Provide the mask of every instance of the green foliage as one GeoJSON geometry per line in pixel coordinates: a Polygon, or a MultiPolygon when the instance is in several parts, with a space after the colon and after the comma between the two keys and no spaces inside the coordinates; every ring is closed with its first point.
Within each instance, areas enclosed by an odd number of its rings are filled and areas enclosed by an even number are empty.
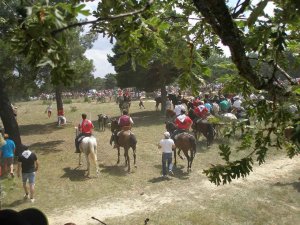
{"type": "Polygon", "coordinates": [[[63,99],[63,104],[71,104],[72,103],[72,99],[63,99]]]}
{"type": "Polygon", "coordinates": [[[84,102],[91,103],[91,99],[89,97],[85,96],[84,98],[84,102]]]}

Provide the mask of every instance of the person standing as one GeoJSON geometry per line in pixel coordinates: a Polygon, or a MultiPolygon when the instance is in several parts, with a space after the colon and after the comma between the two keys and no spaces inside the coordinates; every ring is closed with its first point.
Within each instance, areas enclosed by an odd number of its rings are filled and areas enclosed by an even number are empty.
{"type": "Polygon", "coordinates": [[[46,112],[48,116],[48,118],[50,118],[52,114],[52,103],[50,103],[46,109],[46,112]]]}
{"type": "Polygon", "coordinates": [[[176,148],[175,147],[174,141],[170,138],[170,133],[168,132],[164,132],[164,138],[160,140],[160,141],[158,144],[158,148],[162,150],[162,177],[167,177],[167,169],[168,167],[169,174],[173,175],[172,168],[172,149],[176,148]]]}
{"type": "Polygon", "coordinates": [[[8,171],[8,166],[9,168],[9,174],[13,179],[14,175],[14,170],[13,166],[15,151],[16,147],[14,141],[10,139],[8,134],[4,134],[5,144],[0,149],[0,158],[2,162],[1,165],[3,169],[3,174],[6,174],[8,171]]]}
{"type": "Polygon", "coordinates": [[[24,150],[20,155],[18,158],[18,168],[17,173],[19,178],[22,171],[22,178],[23,186],[25,193],[24,198],[25,200],[30,198],[30,199],[32,203],[35,201],[34,196],[34,188],[35,184],[36,172],[38,171],[39,165],[36,154],[29,150],[28,146],[24,146],[24,150]],[[29,186],[29,190],[28,192],[27,182],[28,180],[29,186]]]}
{"type": "Polygon", "coordinates": [[[75,145],[76,149],[75,153],[80,153],[79,145],[81,137],[88,137],[92,136],[92,131],[94,127],[93,123],[89,120],[88,121],[87,116],[84,112],[82,115],[82,120],[80,124],[78,126],[79,131],[80,131],[79,135],[75,138],[75,145]]]}

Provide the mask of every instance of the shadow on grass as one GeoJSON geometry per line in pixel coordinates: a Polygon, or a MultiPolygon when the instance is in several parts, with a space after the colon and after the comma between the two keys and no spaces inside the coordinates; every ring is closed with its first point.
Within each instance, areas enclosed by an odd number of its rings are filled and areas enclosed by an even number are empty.
{"type": "Polygon", "coordinates": [[[31,145],[30,146],[31,149],[36,150],[37,153],[40,154],[44,155],[52,153],[56,153],[64,150],[60,149],[56,149],[56,146],[61,144],[64,143],[64,140],[55,140],[57,141],[40,142],[35,143],[31,145]]]}
{"type": "Polygon", "coordinates": [[[153,178],[147,181],[151,183],[156,183],[165,181],[169,181],[172,179],[168,177],[164,177],[160,176],[158,177],[153,178]]]}
{"type": "Polygon", "coordinates": [[[117,176],[126,176],[128,174],[127,170],[127,166],[120,166],[116,165],[112,166],[108,166],[100,165],[100,168],[102,168],[100,171],[100,173],[106,173],[110,175],[117,176]]]}
{"type": "Polygon", "coordinates": [[[298,181],[299,182],[284,183],[278,182],[273,185],[276,186],[283,187],[286,186],[291,186],[296,190],[299,192],[300,192],[300,182],[298,181]]]}
{"type": "MultiPolygon", "coordinates": [[[[173,171],[174,175],[170,176],[181,180],[187,180],[189,178],[189,174],[186,170],[186,167],[182,165],[178,165],[178,158],[177,161],[177,165],[174,165],[173,167],[173,171]]],[[[155,165],[154,167],[158,169],[162,169],[162,165],[155,165]]],[[[179,161],[186,162],[187,165],[187,160],[183,160],[179,159],[181,160],[179,161]]],[[[164,180],[167,178],[162,178],[162,180],[164,180]]],[[[158,178],[153,178],[153,179],[157,179],[158,178]]],[[[150,183],[152,179],[151,180],[149,180],[150,183]]],[[[159,178],[158,181],[160,181],[159,178]]],[[[156,183],[154,182],[152,182],[152,183],[156,183]]]]}
{"type": "Polygon", "coordinates": [[[21,205],[27,202],[23,199],[18,199],[20,200],[15,200],[15,201],[9,204],[3,203],[2,206],[3,208],[10,207],[16,207],[21,205]]]}
{"type": "Polygon", "coordinates": [[[55,122],[51,122],[53,123],[42,124],[38,124],[20,125],[19,128],[20,132],[22,136],[26,136],[38,134],[49,134],[53,132],[57,129],[57,123],[55,122]]]}
{"type": "Polygon", "coordinates": [[[79,167],[77,167],[73,169],[69,167],[67,167],[63,169],[65,173],[65,174],[60,177],[63,178],[68,178],[72,181],[84,181],[89,179],[91,178],[89,178],[85,175],[87,171],[85,170],[87,169],[79,169],[79,167]]]}

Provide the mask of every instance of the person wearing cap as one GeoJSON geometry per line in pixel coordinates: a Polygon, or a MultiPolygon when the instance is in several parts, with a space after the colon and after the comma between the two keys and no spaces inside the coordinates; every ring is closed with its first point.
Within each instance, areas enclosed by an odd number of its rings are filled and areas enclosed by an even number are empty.
{"type": "Polygon", "coordinates": [[[160,140],[160,141],[158,144],[158,148],[162,150],[162,176],[165,177],[167,176],[167,169],[168,167],[169,174],[173,175],[172,168],[172,149],[176,148],[175,147],[174,141],[170,138],[170,133],[168,132],[164,132],[164,138],[160,140]]]}
{"type": "Polygon", "coordinates": [[[79,131],[80,131],[79,135],[75,138],[75,145],[76,149],[75,153],[80,153],[79,145],[81,140],[84,139],[81,137],[88,137],[92,136],[92,131],[94,127],[93,123],[89,120],[88,121],[87,116],[84,112],[82,115],[82,120],[80,124],[78,126],[79,131]]]}
{"type": "Polygon", "coordinates": [[[175,104],[174,111],[176,115],[176,117],[180,115],[181,115],[181,110],[185,110],[185,106],[180,102],[182,101],[178,101],[177,104],[176,106],[175,104]]]}
{"type": "Polygon", "coordinates": [[[22,171],[22,176],[23,186],[25,193],[24,198],[25,200],[29,198],[30,197],[31,202],[34,202],[34,188],[35,184],[36,172],[38,171],[39,165],[36,154],[29,150],[28,146],[22,146],[24,147],[24,151],[19,155],[18,160],[18,168],[17,173],[19,178],[22,171]],[[29,182],[29,190],[28,192],[27,181],[29,182]]]}
{"type": "Polygon", "coordinates": [[[16,146],[13,140],[9,139],[9,135],[5,133],[4,135],[5,143],[0,149],[0,158],[2,162],[1,165],[3,169],[4,172],[2,173],[4,174],[8,172],[8,166],[9,168],[9,175],[12,177],[14,177],[14,169],[13,165],[15,152],[16,146]]]}
{"type": "Polygon", "coordinates": [[[48,225],[48,221],[47,218],[44,213],[39,210],[35,208],[28,208],[18,212],[11,209],[6,209],[0,210],[0,217],[1,225],[48,225]]]}
{"type": "Polygon", "coordinates": [[[175,124],[177,128],[173,133],[171,137],[174,140],[176,136],[177,135],[184,132],[188,132],[191,127],[193,123],[193,122],[189,116],[187,115],[186,114],[186,110],[182,108],[181,113],[175,120],[175,124]]]}

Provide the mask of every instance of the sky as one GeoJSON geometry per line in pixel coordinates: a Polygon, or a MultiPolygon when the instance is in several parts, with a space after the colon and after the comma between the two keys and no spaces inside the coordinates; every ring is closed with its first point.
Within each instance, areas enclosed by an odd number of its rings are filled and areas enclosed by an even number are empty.
{"type": "MultiPolygon", "coordinates": [[[[99,37],[97,41],[95,41],[93,46],[91,49],[87,50],[85,54],[88,59],[92,59],[95,67],[94,76],[95,77],[100,77],[104,78],[106,74],[111,73],[115,73],[113,66],[107,61],[107,56],[108,54],[113,55],[112,50],[111,50],[113,46],[114,45],[110,44],[109,39],[101,37],[103,36],[99,34],[99,37]]],[[[86,2],[86,9],[90,9],[91,14],[93,10],[96,10],[99,0],[96,0],[92,2],[86,2]]],[[[226,56],[230,56],[230,52],[228,47],[223,45],[220,42],[219,46],[223,49],[226,56]]],[[[275,6],[268,3],[267,7],[265,8],[265,12],[272,14],[274,7],[275,6]]],[[[236,1],[237,0],[230,0],[228,5],[235,5],[236,1]]],[[[92,20],[96,19],[92,16],[90,16],[86,19],[91,20],[92,20]]],[[[255,5],[258,0],[256,0],[253,2],[255,5]]],[[[88,26],[85,28],[88,29],[88,26]]]]}

